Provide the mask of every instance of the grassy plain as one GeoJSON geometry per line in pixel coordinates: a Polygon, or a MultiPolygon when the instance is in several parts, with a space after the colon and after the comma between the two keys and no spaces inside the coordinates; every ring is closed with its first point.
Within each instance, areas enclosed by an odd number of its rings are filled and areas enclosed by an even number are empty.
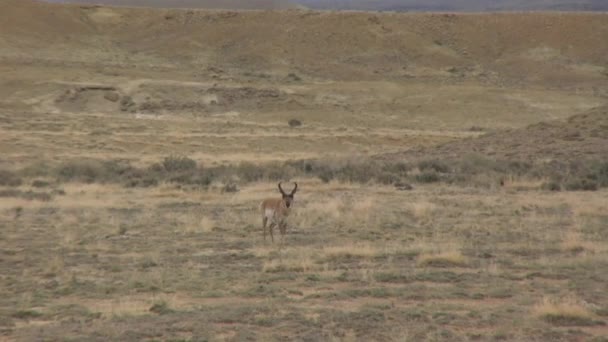
{"type": "Polygon", "coordinates": [[[3,292],[1,303],[3,335],[20,340],[48,339],[213,340],[363,340],[600,340],[606,333],[606,270],[608,257],[604,191],[591,193],[494,190],[431,185],[400,193],[392,187],[324,182],[304,178],[283,246],[262,240],[257,203],[261,197],[274,194],[274,183],[254,183],[233,194],[210,191],[183,191],[169,184],[140,190],[111,185],[67,184],[61,187],[67,194],[46,202],[1,198],[3,292]]]}
{"type": "Polygon", "coordinates": [[[246,340],[407,341],[605,341],[608,334],[608,221],[605,159],[600,158],[607,136],[602,111],[592,113],[591,121],[565,119],[608,103],[604,63],[606,21],[592,14],[482,15],[411,15],[358,13],[177,11],[46,5],[11,0],[0,7],[0,108],[0,340],[51,340],[242,341],[246,340]],[[549,166],[569,157],[573,172],[590,158],[605,165],[583,181],[594,182],[596,191],[550,191],[574,189],[551,184],[550,176],[517,159],[495,161],[492,152],[507,156],[511,145],[549,166]],[[267,196],[277,196],[277,179],[300,183],[284,243],[263,241],[258,203],[267,196]],[[526,135],[554,139],[567,153],[562,157],[526,135]],[[12,21],[25,13],[39,19],[30,25],[12,21]],[[526,130],[527,125],[554,120],[563,124],[526,130]],[[281,26],[281,37],[271,36],[268,21],[281,26]],[[392,166],[378,175],[375,167],[388,160],[392,166]],[[483,158],[462,153],[463,149],[485,153],[483,158]],[[461,164],[443,157],[461,153],[461,164]],[[289,127],[290,119],[300,119],[302,126],[289,127]],[[420,153],[432,154],[432,160],[420,160],[420,153]],[[487,35],[476,34],[485,26],[487,35]]]}

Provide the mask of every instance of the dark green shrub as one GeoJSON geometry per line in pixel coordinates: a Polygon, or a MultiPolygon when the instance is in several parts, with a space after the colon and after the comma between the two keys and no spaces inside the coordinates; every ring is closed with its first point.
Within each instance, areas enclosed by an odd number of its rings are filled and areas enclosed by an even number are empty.
{"type": "Polygon", "coordinates": [[[594,191],[598,190],[598,185],[595,181],[584,178],[578,178],[580,179],[575,179],[568,181],[565,185],[565,189],[569,191],[594,191]]]}
{"type": "Polygon", "coordinates": [[[90,183],[97,182],[120,181],[123,177],[126,174],[134,169],[127,163],[113,160],[109,161],[90,160],[86,159],[84,160],[73,160],[60,164],[56,172],[59,179],[65,181],[78,181],[90,183]]]}
{"type": "Polygon", "coordinates": [[[232,183],[228,183],[223,186],[222,191],[223,192],[231,193],[238,192],[239,190],[236,184],[232,183]]]}
{"type": "Polygon", "coordinates": [[[289,126],[292,127],[298,127],[302,125],[302,122],[300,120],[296,119],[292,119],[288,121],[289,126]]]}
{"type": "Polygon", "coordinates": [[[298,82],[302,80],[301,77],[294,73],[289,73],[287,76],[287,78],[288,80],[298,82]]]}
{"type": "Polygon", "coordinates": [[[470,175],[478,174],[499,169],[497,162],[486,157],[481,155],[475,154],[469,154],[461,159],[459,163],[459,172],[470,175]]]}
{"type": "Polygon", "coordinates": [[[191,179],[191,184],[206,187],[210,185],[212,181],[212,179],[210,175],[206,173],[196,173],[191,179]]]}
{"type": "Polygon", "coordinates": [[[447,173],[450,171],[448,165],[443,162],[436,160],[425,160],[418,163],[418,168],[422,171],[434,171],[438,173],[447,173]]]}
{"type": "Polygon", "coordinates": [[[38,161],[26,166],[18,172],[24,177],[46,177],[53,176],[55,169],[51,167],[46,163],[42,161],[38,161]]]}
{"type": "Polygon", "coordinates": [[[52,199],[52,195],[48,193],[44,192],[38,192],[29,191],[21,193],[21,197],[27,200],[32,200],[49,201],[52,199]]]}
{"type": "Polygon", "coordinates": [[[162,163],[164,169],[168,172],[177,172],[190,171],[196,169],[197,165],[196,161],[187,157],[183,156],[169,156],[164,159],[162,163]]]}
{"type": "Polygon", "coordinates": [[[50,183],[46,181],[42,180],[34,180],[32,183],[32,187],[43,188],[41,187],[46,187],[50,186],[50,183]]]}
{"type": "Polygon", "coordinates": [[[386,163],[382,166],[383,171],[391,173],[398,174],[402,176],[406,176],[408,171],[412,168],[411,166],[403,162],[389,162],[391,163],[386,163]]]}
{"type": "Polygon", "coordinates": [[[604,187],[608,187],[608,162],[604,162],[598,166],[597,171],[597,179],[599,186],[604,187]]]}
{"type": "Polygon", "coordinates": [[[17,189],[11,189],[7,190],[0,190],[0,197],[9,197],[22,198],[27,200],[31,200],[50,201],[52,198],[52,194],[44,192],[37,192],[29,191],[25,192],[17,189]]]}
{"type": "Polygon", "coordinates": [[[313,167],[311,163],[305,163],[303,168],[304,172],[309,173],[311,173],[313,171],[313,167]]]}
{"type": "Polygon", "coordinates": [[[511,161],[502,164],[506,164],[504,166],[500,166],[500,163],[499,166],[494,170],[498,171],[507,172],[512,174],[516,174],[520,175],[529,172],[533,167],[530,163],[521,161],[511,161]]]}
{"type": "Polygon", "coordinates": [[[21,195],[22,191],[18,189],[9,189],[7,190],[0,190],[0,197],[18,197],[21,195]]]}
{"type": "Polygon", "coordinates": [[[14,172],[7,170],[0,170],[0,186],[18,186],[22,184],[22,179],[14,172]]]}
{"type": "Polygon", "coordinates": [[[157,303],[156,303],[152,306],[149,309],[149,311],[160,315],[169,314],[174,312],[175,311],[171,309],[166,302],[162,301],[157,303]]]}
{"type": "Polygon", "coordinates": [[[424,172],[415,176],[416,180],[421,183],[432,183],[440,181],[440,177],[439,176],[436,172],[432,171],[428,172],[424,172]]]}
{"type": "Polygon", "coordinates": [[[561,187],[560,183],[553,181],[549,181],[551,182],[546,182],[541,185],[541,189],[549,191],[561,191],[561,187]]]}
{"type": "Polygon", "coordinates": [[[350,162],[338,169],[335,173],[335,177],[343,181],[347,181],[355,183],[367,183],[375,178],[380,170],[379,166],[373,162],[350,162]]]}
{"type": "Polygon", "coordinates": [[[260,165],[263,171],[263,179],[266,180],[278,181],[290,179],[295,174],[294,169],[289,166],[281,165],[277,163],[273,163],[265,167],[260,165]]]}
{"type": "Polygon", "coordinates": [[[334,173],[330,170],[328,169],[324,169],[326,170],[323,170],[318,173],[318,177],[321,181],[325,183],[329,183],[334,177],[334,173]]]}
{"type": "Polygon", "coordinates": [[[260,180],[264,178],[265,172],[263,168],[259,166],[252,163],[246,162],[242,162],[237,167],[232,170],[226,168],[224,176],[228,176],[228,174],[236,174],[242,181],[247,182],[252,182],[260,180]]]}
{"type": "Polygon", "coordinates": [[[59,178],[64,181],[75,181],[92,182],[100,180],[103,178],[104,171],[103,163],[96,160],[75,160],[73,161],[66,162],[60,165],[57,172],[59,178]]]}
{"type": "Polygon", "coordinates": [[[12,317],[19,319],[33,319],[38,318],[43,316],[43,314],[37,311],[33,310],[19,310],[21,311],[17,311],[12,314],[12,317]]]}
{"type": "Polygon", "coordinates": [[[386,185],[399,183],[401,179],[400,177],[394,174],[386,172],[384,172],[378,176],[376,180],[380,183],[386,185]]]}

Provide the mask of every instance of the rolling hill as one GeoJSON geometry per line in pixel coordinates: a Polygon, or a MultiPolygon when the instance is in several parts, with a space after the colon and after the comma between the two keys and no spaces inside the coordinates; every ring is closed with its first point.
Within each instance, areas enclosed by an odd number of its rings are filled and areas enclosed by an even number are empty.
{"type": "Polygon", "coordinates": [[[198,8],[221,9],[287,9],[305,6],[312,9],[333,10],[393,11],[608,11],[608,2],[601,0],[512,0],[508,1],[492,0],[431,0],[427,1],[415,0],[296,0],[289,1],[285,0],[255,0],[249,1],[237,0],[94,0],[46,0],[52,2],[98,4],[116,6],[157,7],[170,8],[198,8]]]}
{"type": "Polygon", "coordinates": [[[335,79],[369,79],[448,78],[453,80],[474,79],[497,84],[537,83],[556,88],[594,87],[599,91],[605,89],[608,48],[608,15],[600,13],[457,14],[434,14],[290,11],[253,12],[189,11],[174,9],[145,9],[86,7],[23,1],[7,0],[0,3],[0,57],[23,60],[42,59],[56,63],[79,62],[112,65],[188,66],[194,69],[208,68],[235,69],[250,72],[292,72],[311,77],[335,79]]]}
{"type": "Polygon", "coordinates": [[[489,133],[477,138],[470,138],[430,148],[413,149],[409,151],[385,155],[380,157],[387,160],[420,158],[449,160],[460,158],[472,153],[501,160],[550,161],[594,160],[599,162],[608,155],[608,106],[603,105],[572,116],[565,120],[556,120],[536,123],[523,128],[514,129],[489,133]]]}
{"type": "Polygon", "coordinates": [[[374,1],[362,0],[300,0],[297,2],[314,9],[351,10],[380,11],[528,11],[532,10],[539,11],[550,11],[554,10],[575,11],[608,11],[608,2],[600,0],[513,0],[509,1],[491,0],[431,0],[427,1],[413,0],[378,0],[374,1]]]}
{"type": "Polygon", "coordinates": [[[164,0],[49,0],[49,2],[56,3],[74,3],[111,6],[136,7],[169,8],[215,9],[233,9],[256,10],[269,10],[290,9],[301,8],[297,4],[284,0],[170,0],[172,1],[164,0]]]}

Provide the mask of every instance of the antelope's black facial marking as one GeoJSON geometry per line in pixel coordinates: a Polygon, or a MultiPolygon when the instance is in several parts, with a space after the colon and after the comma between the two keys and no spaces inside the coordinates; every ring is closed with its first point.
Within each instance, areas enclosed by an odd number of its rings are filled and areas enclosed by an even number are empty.
{"type": "Polygon", "coordinates": [[[279,181],[278,186],[280,193],[281,191],[283,201],[285,202],[286,208],[290,208],[291,205],[294,199],[294,194],[296,193],[297,189],[297,183],[294,183],[295,185],[294,189],[288,194],[284,192],[281,186],[281,184],[279,181]]]}
{"type": "Polygon", "coordinates": [[[294,197],[293,195],[292,195],[283,195],[283,199],[287,208],[290,208],[292,201],[293,203],[294,197]]]}

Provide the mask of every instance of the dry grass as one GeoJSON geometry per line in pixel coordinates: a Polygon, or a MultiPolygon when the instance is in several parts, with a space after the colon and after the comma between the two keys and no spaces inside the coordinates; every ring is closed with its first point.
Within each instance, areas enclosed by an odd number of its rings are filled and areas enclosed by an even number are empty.
{"type": "Polygon", "coordinates": [[[596,317],[591,310],[590,310],[577,299],[572,297],[557,299],[545,297],[542,302],[534,306],[533,313],[538,317],[552,324],[563,326],[585,326],[597,324],[596,317]]]}
{"type": "Polygon", "coordinates": [[[416,203],[411,203],[406,206],[408,210],[414,218],[421,222],[428,222],[432,220],[433,215],[437,208],[435,204],[428,202],[414,202],[416,203]]]}
{"type": "Polygon", "coordinates": [[[463,256],[460,252],[456,251],[449,252],[443,252],[436,254],[423,254],[418,257],[417,262],[417,266],[430,267],[466,267],[468,263],[467,258],[463,256]]]}
{"type": "Polygon", "coordinates": [[[447,247],[441,247],[435,250],[430,252],[426,251],[419,254],[416,260],[416,264],[421,267],[467,267],[469,262],[468,258],[462,255],[461,251],[454,246],[449,246],[447,247]]]}
{"type": "Polygon", "coordinates": [[[349,245],[331,246],[323,247],[321,253],[323,255],[327,258],[354,257],[371,258],[380,254],[382,250],[376,246],[369,244],[359,244],[355,243],[349,245]]]}
{"type": "MultiPolygon", "coordinates": [[[[2,186],[2,190],[66,193],[47,200],[0,196],[0,339],[17,340],[328,340],[411,341],[506,340],[581,340],[608,335],[604,321],[607,275],[606,192],[553,192],[538,190],[543,177],[507,174],[505,187],[499,187],[493,169],[504,165],[486,160],[470,160],[470,174],[453,174],[450,166],[434,161],[417,171],[418,161],[401,160],[395,169],[380,167],[369,156],[451,143],[507,128],[519,128],[544,120],[565,118],[605,102],[604,78],[592,75],[595,56],[605,56],[601,20],[583,13],[575,17],[536,14],[511,20],[511,15],[483,16],[307,13],[213,13],[120,9],[112,26],[98,25],[100,8],[55,5],[52,17],[44,5],[12,0],[0,13],[2,21],[0,59],[0,169],[22,184],[2,186]],[[278,180],[300,183],[283,244],[263,240],[258,204],[265,197],[279,197],[278,180]],[[468,37],[482,25],[505,33],[504,27],[542,28],[542,38],[549,34],[538,21],[560,26],[551,50],[520,54],[539,44],[531,32],[529,42],[491,41],[509,63],[493,65],[483,36],[468,37]],[[67,101],[65,95],[85,86],[79,80],[110,87],[135,102],[135,113],[123,111],[100,91],[79,91],[79,97],[67,101]],[[589,71],[544,66],[553,51],[566,51],[589,71]],[[190,173],[152,165],[177,154],[183,157],[190,173]],[[577,33],[571,42],[560,43],[562,33],[592,21],[594,36],[577,33]],[[441,181],[421,184],[415,177],[428,171],[440,174],[441,181]],[[399,191],[389,182],[413,182],[413,191],[399,191]],[[229,182],[238,182],[238,192],[222,191],[229,182]],[[301,128],[288,127],[291,118],[302,120],[301,128]],[[455,35],[459,40],[438,42],[437,38],[455,35]],[[566,293],[577,299],[547,299],[566,293]],[[36,179],[50,183],[45,187],[33,187],[36,179]],[[27,26],[37,18],[46,22],[39,26],[27,26]],[[576,325],[575,329],[556,329],[555,325],[576,325]],[[456,65],[479,64],[471,70],[456,65]],[[77,34],[64,41],[65,31],[77,34]],[[294,72],[300,80],[285,79],[294,72]],[[155,39],[146,39],[153,27],[155,39]]],[[[580,146],[592,146],[595,138],[584,136],[580,146]]],[[[506,150],[526,141],[510,140],[506,150]]]]}
{"type": "Polygon", "coordinates": [[[298,248],[286,248],[288,249],[278,251],[278,255],[270,256],[271,259],[264,262],[262,268],[262,272],[306,272],[312,270],[315,266],[313,259],[314,252],[308,249],[298,248]]]}
{"type": "Polygon", "coordinates": [[[207,233],[211,232],[216,225],[216,222],[212,219],[206,216],[204,216],[200,219],[199,223],[200,231],[206,233],[207,233]]]}
{"type": "MultiPolygon", "coordinates": [[[[602,266],[606,255],[598,240],[596,246],[586,245],[586,233],[600,213],[580,215],[572,227],[561,231],[563,243],[559,249],[538,249],[528,241],[555,241],[555,219],[572,213],[562,210],[565,202],[577,203],[579,194],[550,196],[543,192],[522,194],[473,192],[467,189],[432,187],[415,193],[393,192],[384,187],[342,185],[339,198],[310,190],[320,185],[304,186],[283,244],[263,242],[257,207],[260,198],[272,192],[274,183],[253,184],[234,194],[205,194],[172,188],[137,190],[137,197],[124,190],[76,192],[82,202],[63,201],[57,212],[39,207],[27,207],[17,222],[9,215],[3,215],[8,245],[28,250],[31,257],[18,274],[19,278],[40,281],[50,288],[22,289],[16,317],[31,317],[32,322],[52,321],[46,325],[55,328],[55,317],[67,318],[86,314],[96,320],[87,330],[127,320],[152,329],[159,324],[157,317],[172,317],[186,312],[210,328],[209,319],[240,326],[255,323],[256,336],[262,336],[257,327],[274,326],[276,318],[293,325],[308,324],[306,317],[320,321],[334,320],[337,325],[354,329],[383,312],[399,317],[400,325],[412,327],[409,317],[442,322],[454,334],[459,334],[459,314],[464,308],[485,315],[506,315],[507,320],[489,322],[489,331],[514,329],[515,316],[489,304],[508,297],[518,311],[529,310],[546,325],[576,325],[590,334],[599,334],[603,329],[596,316],[575,317],[550,313],[550,307],[565,311],[563,302],[533,306],[550,291],[565,291],[568,283],[551,277],[566,277],[576,288],[576,296],[601,308],[599,300],[586,295],[602,278],[590,271],[602,266]],[[114,200],[119,195],[135,202],[119,210],[96,206],[97,201],[114,200]],[[56,224],[52,235],[36,235],[35,223],[41,216],[56,224]],[[535,281],[536,292],[529,292],[517,284],[527,277],[535,281]],[[584,245],[586,256],[573,258],[570,246],[584,245]],[[411,207],[421,202],[417,217],[402,208],[406,199],[411,207]],[[58,252],[43,252],[50,246],[61,248],[58,252]],[[514,215],[522,207],[535,209],[514,215]],[[18,241],[28,235],[27,245],[18,241]],[[464,235],[471,231],[477,232],[468,238],[464,235]],[[279,310],[269,309],[282,303],[279,310]],[[531,252],[535,259],[526,259],[531,252]],[[431,226],[422,222],[432,220],[431,226]]],[[[378,337],[381,331],[391,330],[380,320],[368,334],[378,337]]],[[[602,192],[585,195],[589,204],[602,199],[602,192]]],[[[19,324],[19,333],[31,332],[30,325],[19,324]]],[[[216,336],[233,334],[231,330],[211,334],[216,336]]],[[[594,313],[581,300],[576,304],[594,313]]],[[[483,323],[473,315],[466,320],[483,323]]],[[[417,322],[428,328],[433,323],[417,322]]],[[[119,329],[110,336],[122,336],[119,329]]]]}
{"type": "Polygon", "coordinates": [[[596,243],[592,241],[588,241],[584,240],[580,232],[576,231],[568,231],[564,237],[560,245],[561,249],[567,252],[578,254],[584,252],[593,254],[599,251],[601,247],[596,243]]]}

